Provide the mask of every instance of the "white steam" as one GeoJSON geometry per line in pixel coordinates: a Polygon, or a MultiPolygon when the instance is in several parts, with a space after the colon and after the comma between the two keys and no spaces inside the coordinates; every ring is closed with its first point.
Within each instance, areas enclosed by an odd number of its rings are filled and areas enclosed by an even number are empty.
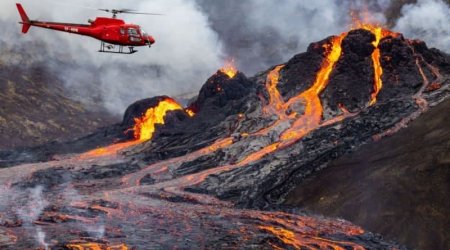
{"type": "Polygon", "coordinates": [[[426,41],[428,45],[440,49],[449,53],[450,51],[450,6],[439,0],[418,0],[417,4],[405,5],[402,10],[402,16],[398,21],[395,30],[401,31],[406,37],[417,38],[426,41]]]}
{"type": "MultiPolygon", "coordinates": [[[[37,220],[44,210],[49,204],[43,195],[43,186],[37,186],[36,188],[30,189],[26,191],[26,203],[20,207],[17,211],[17,215],[23,222],[27,227],[33,226],[33,222],[37,220]]],[[[34,227],[35,233],[35,238],[39,245],[45,248],[45,249],[49,249],[49,245],[45,242],[46,235],[42,228],[38,226],[34,227]]]]}
{"type": "MultiPolygon", "coordinates": [[[[103,217],[99,216],[93,223],[77,223],[77,226],[85,232],[89,234],[89,236],[98,239],[104,238],[106,231],[105,222],[103,217]]],[[[75,203],[82,202],[84,197],[77,191],[71,183],[66,183],[64,186],[60,194],[63,200],[66,207],[69,208],[75,203]]]]}
{"type": "Polygon", "coordinates": [[[42,231],[41,227],[37,226],[36,229],[36,239],[38,242],[40,246],[44,247],[45,250],[50,249],[49,246],[49,245],[46,241],[46,235],[44,231],[42,231]]]}

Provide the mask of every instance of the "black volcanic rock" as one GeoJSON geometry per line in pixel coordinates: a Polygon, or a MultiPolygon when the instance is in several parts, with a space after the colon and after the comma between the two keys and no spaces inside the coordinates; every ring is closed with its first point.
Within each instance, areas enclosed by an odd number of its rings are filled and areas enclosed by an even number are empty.
{"type": "Polygon", "coordinates": [[[339,106],[342,105],[351,111],[355,111],[360,110],[369,104],[371,94],[374,90],[374,81],[373,64],[371,56],[374,49],[372,42],[375,41],[375,36],[370,32],[366,30],[354,30],[349,32],[342,42],[342,55],[333,72],[330,80],[326,89],[321,96],[328,101],[329,108],[335,112],[339,110],[339,106]]]}
{"type": "Polygon", "coordinates": [[[239,113],[240,112],[244,112],[242,99],[251,93],[255,91],[256,85],[246,77],[243,73],[239,72],[232,78],[220,71],[218,72],[208,79],[201,89],[197,99],[190,107],[200,116],[205,115],[210,116],[212,112],[219,112],[226,116],[239,113]]]}
{"type": "Polygon", "coordinates": [[[315,80],[316,76],[316,72],[320,69],[322,63],[323,57],[325,50],[323,46],[325,44],[329,44],[331,38],[328,38],[321,41],[309,45],[307,52],[296,55],[286,63],[281,73],[281,78],[279,83],[278,88],[280,92],[284,98],[286,100],[304,91],[312,85],[315,80]]]}
{"type": "MultiPolygon", "coordinates": [[[[382,78],[384,87],[379,96],[379,101],[386,101],[391,98],[398,98],[402,96],[410,96],[417,92],[423,86],[423,80],[417,67],[416,60],[419,60],[419,62],[425,72],[429,72],[429,70],[415,54],[413,47],[401,36],[395,38],[391,37],[382,40],[379,45],[381,52],[383,72],[382,78]]],[[[432,74],[427,74],[428,76],[432,76],[432,74]]]]}

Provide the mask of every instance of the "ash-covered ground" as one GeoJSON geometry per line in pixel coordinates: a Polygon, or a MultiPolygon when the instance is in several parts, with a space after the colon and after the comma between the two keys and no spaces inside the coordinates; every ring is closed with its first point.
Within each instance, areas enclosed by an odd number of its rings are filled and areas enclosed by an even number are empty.
{"type": "Polygon", "coordinates": [[[279,65],[250,78],[239,72],[219,71],[204,84],[197,98],[189,107],[165,113],[165,125],[158,125],[150,140],[139,140],[131,129],[150,108],[157,110],[160,104],[173,101],[168,97],[157,97],[135,103],[126,112],[123,122],[72,142],[50,144],[33,148],[0,153],[0,184],[0,247],[8,249],[50,248],[55,249],[85,249],[96,247],[115,249],[215,248],[262,249],[403,249],[403,242],[395,243],[340,219],[326,218],[282,205],[290,191],[301,184],[305,178],[326,168],[330,162],[356,150],[361,146],[394,134],[434,106],[446,100],[449,95],[450,57],[436,49],[429,49],[422,41],[405,39],[402,35],[371,26],[363,27],[311,44],[306,52],[297,55],[283,65],[279,65]]]}

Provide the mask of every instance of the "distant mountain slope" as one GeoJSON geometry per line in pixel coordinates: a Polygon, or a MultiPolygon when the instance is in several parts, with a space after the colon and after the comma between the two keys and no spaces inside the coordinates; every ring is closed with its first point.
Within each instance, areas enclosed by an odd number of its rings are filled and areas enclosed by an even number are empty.
{"type": "MultiPolygon", "coordinates": [[[[0,149],[7,149],[24,146],[31,146],[54,140],[73,138],[91,132],[96,128],[108,125],[114,122],[113,118],[105,112],[95,111],[100,109],[96,107],[86,107],[82,104],[67,97],[66,93],[60,81],[55,75],[51,73],[44,67],[25,64],[22,66],[11,66],[6,61],[0,61],[0,149]]],[[[16,60],[20,61],[20,57],[16,60]]],[[[9,57],[10,60],[14,58],[9,57]]]]}
{"type": "Polygon", "coordinates": [[[288,196],[287,204],[300,207],[329,216],[338,216],[360,225],[374,232],[383,234],[387,238],[405,244],[414,249],[450,249],[450,236],[447,232],[450,228],[450,188],[449,184],[450,176],[450,118],[447,114],[450,109],[450,101],[447,101],[430,110],[408,127],[391,137],[365,146],[359,150],[334,162],[329,167],[306,179],[288,196]]]}

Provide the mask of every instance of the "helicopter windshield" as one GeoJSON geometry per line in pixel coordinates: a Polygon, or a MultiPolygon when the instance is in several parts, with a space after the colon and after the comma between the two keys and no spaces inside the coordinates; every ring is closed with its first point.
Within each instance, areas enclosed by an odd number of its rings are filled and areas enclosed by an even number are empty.
{"type": "Polygon", "coordinates": [[[138,34],[137,30],[133,28],[129,28],[128,30],[128,34],[134,36],[138,35],[138,34]]]}
{"type": "Polygon", "coordinates": [[[148,36],[148,34],[141,28],[140,27],[141,35],[144,36],[148,36]]]}

